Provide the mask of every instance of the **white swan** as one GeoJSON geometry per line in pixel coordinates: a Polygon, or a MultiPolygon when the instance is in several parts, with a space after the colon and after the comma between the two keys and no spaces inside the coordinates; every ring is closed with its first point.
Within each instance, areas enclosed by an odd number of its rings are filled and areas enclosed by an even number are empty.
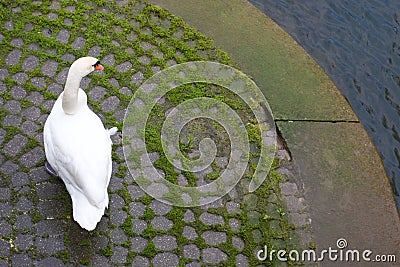
{"type": "Polygon", "coordinates": [[[64,90],[58,98],[44,126],[44,146],[47,161],[45,165],[47,170],[53,175],[61,177],[71,197],[73,206],[73,217],[81,227],[90,231],[94,229],[102,217],[109,202],[107,190],[111,175],[112,163],[111,154],[112,144],[110,136],[118,131],[116,127],[106,130],[98,116],[90,110],[87,104],[87,97],[85,92],[79,88],[82,78],[95,70],[104,70],[97,58],[89,57],[84,57],[76,60],[71,66],[69,70],[64,90]]]}

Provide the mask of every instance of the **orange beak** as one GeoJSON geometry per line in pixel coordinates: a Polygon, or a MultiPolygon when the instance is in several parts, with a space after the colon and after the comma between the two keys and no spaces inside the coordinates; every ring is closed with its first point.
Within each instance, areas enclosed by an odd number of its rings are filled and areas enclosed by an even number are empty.
{"type": "Polygon", "coordinates": [[[102,65],[98,64],[97,64],[94,69],[97,70],[104,70],[104,67],[102,65]]]}

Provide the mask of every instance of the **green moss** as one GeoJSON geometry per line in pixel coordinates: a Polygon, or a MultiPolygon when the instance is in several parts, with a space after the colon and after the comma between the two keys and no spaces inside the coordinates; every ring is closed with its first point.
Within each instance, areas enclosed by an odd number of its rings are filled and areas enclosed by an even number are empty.
{"type": "Polygon", "coordinates": [[[128,266],[131,266],[133,261],[136,256],[136,253],[132,251],[129,251],[127,256],[126,259],[126,264],[124,265],[128,266]]]}
{"type": "Polygon", "coordinates": [[[101,249],[102,254],[107,257],[111,257],[113,255],[113,251],[111,245],[109,244],[108,243],[107,247],[101,249]]]}
{"type": "Polygon", "coordinates": [[[68,263],[68,262],[70,258],[70,254],[68,250],[61,250],[63,251],[58,251],[54,256],[59,259],[63,261],[64,264],[68,263]]]}
{"type": "Polygon", "coordinates": [[[126,176],[127,172],[127,167],[125,165],[121,165],[118,167],[118,171],[116,172],[116,176],[121,177],[119,178],[124,178],[126,176]]]}
{"type": "Polygon", "coordinates": [[[150,259],[154,257],[157,253],[157,250],[153,242],[151,240],[147,245],[145,249],[141,252],[141,256],[142,255],[150,259]]]}
{"type": "Polygon", "coordinates": [[[90,265],[91,260],[89,259],[91,258],[83,258],[85,259],[80,259],[80,261],[79,262],[83,265],[90,265]]]}
{"type": "Polygon", "coordinates": [[[140,218],[148,222],[150,222],[155,216],[155,214],[153,210],[149,207],[147,207],[144,213],[140,218]]]}
{"type": "Polygon", "coordinates": [[[33,210],[30,210],[30,215],[32,219],[32,222],[35,223],[36,223],[42,220],[43,219],[39,212],[35,209],[31,209],[33,210]]]}
{"type": "Polygon", "coordinates": [[[134,236],[134,233],[132,229],[133,225],[133,216],[131,215],[129,215],[126,219],[124,223],[120,226],[124,231],[127,235],[131,237],[134,236]]]}
{"type": "Polygon", "coordinates": [[[130,205],[128,204],[132,202],[132,199],[127,188],[125,187],[123,187],[117,190],[118,195],[122,197],[124,200],[126,205],[130,205]]]}
{"type": "Polygon", "coordinates": [[[143,204],[148,205],[155,199],[149,195],[145,194],[144,196],[140,198],[140,200],[143,204]]]}

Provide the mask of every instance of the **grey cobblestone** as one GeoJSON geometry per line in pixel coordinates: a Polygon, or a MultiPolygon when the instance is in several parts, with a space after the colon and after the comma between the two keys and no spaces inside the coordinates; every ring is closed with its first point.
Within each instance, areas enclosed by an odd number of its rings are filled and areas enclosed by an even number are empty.
{"type": "Polygon", "coordinates": [[[77,37],[71,45],[72,45],[72,47],[78,50],[82,49],[86,42],[86,39],[82,37],[77,37]]]}
{"type": "Polygon", "coordinates": [[[26,94],[26,93],[25,89],[21,86],[17,85],[19,86],[13,86],[10,92],[10,93],[14,98],[15,99],[20,100],[24,98],[25,98],[26,94]]]}
{"type": "Polygon", "coordinates": [[[114,87],[119,88],[120,86],[118,80],[114,78],[110,78],[108,82],[110,83],[108,84],[110,84],[114,87]]]}
{"type": "Polygon", "coordinates": [[[137,84],[141,84],[144,78],[143,74],[142,72],[138,72],[134,74],[133,75],[131,81],[133,83],[137,84]]]}
{"type": "Polygon", "coordinates": [[[161,236],[156,236],[153,240],[153,242],[156,248],[162,251],[170,251],[175,249],[176,248],[177,248],[176,238],[172,236],[167,235],[163,235],[161,236]]]}
{"type": "Polygon", "coordinates": [[[9,236],[12,232],[12,227],[8,222],[1,220],[3,221],[0,221],[1,222],[0,229],[0,234],[3,236],[9,236]]]}
{"type": "Polygon", "coordinates": [[[14,28],[14,23],[11,21],[6,21],[4,24],[4,28],[7,30],[13,30],[14,28]]]}
{"type": "Polygon", "coordinates": [[[112,229],[110,232],[110,240],[115,244],[123,244],[127,239],[127,237],[125,233],[122,229],[112,229]]]}
{"type": "Polygon", "coordinates": [[[201,267],[201,264],[199,262],[195,261],[192,262],[187,264],[186,263],[186,267],[201,267]]]}
{"type": "Polygon", "coordinates": [[[20,210],[18,211],[26,212],[30,211],[33,207],[33,205],[32,201],[31,201],[25,197],[20,197],[18,201],[15,205],[15,209],[20,210]]]}
{"type": "Polygon", "coordinates": [[[39,147],[36,147],[34,148],[25,154],[20,157],[20,163],[22,163],[22,165],[28,168],[30,168],[34,166],[44,159],[44,153],[43,149],[39,147]]]}
{"type": "Polygon", "coordinates": [[[116,66],[116,70],[123,73],[123,72],[127,72],[128,71],[132,68],[132,64],[129,62],[125,62],[123,63],[122,63],[116,66]]]}
{"type": "Polygon", "coordinates": [[[25,254],[14,254],[12,257],[12,265],[15,266],[27,267],[32,265],[33,260],[27,255],[25,254]]]}
{"type": "Polygon", "coordinates": [[[14,157],[20,152],[21,152],[24,147],[28,142],[28,138],[19,134],[18,134],[5,145],[3,151],[7,154],[14,157]]]}
{"type": "Polygon", "coordinates": [[[143,220],[139,219],[135,219],[133,220],[132,231],[136,234],[142,234],[145,229],[147,228],[147,223],[143,220]]]}
{"type": "Polygon", "coordinates": [[[236,248],[241,252],[244,248],[244,244],[245,245],[242,239],[238,237],[234,236],[232,238],[232,245],[236,248]]]}
{"type": "Polygon", "coordinates": [[[144,196],[145,194],[145,193],[139,186],[133,185],[128,186],[127,188],[132,199],[133,200],[135,200],[144,196]]]}
{"type": "Polygon", "coordinates": [[[44,88],[46,85],[45,79],[42,77],[33,77],[30,81],[32,85],[33,85],[38,88],[44,88]]]}
{"type": "Polygon", "coordinates": [[[230,228],[234,231],[239,231],[241,226],[241,224],[239,220],[235,219],[229,219],[229,224],[230,228]]]}
{"type": "Polygon", "coordinates": [[[18,84],[21,84],[26,82],[28,78],[28,75],[25,73],[20,73],[22,72],[18,73],[17,73],[12,76],[12,79],[16,81],[17,81],[18,84]]]}
{"type": "Polygon", "coordinates": [[[65,84],[67,77],[67,73],[68,75],[69,68],[65,67],[67,68],[63,68],[56,76],[55,80],[60,84],[65,84]]]}
{"type": "Polygon", "coordinates": [[[26,214],[21,214],[23,215],[19,215],[16,219],[14,225],[17,229],[22,230],[22,231],[31,229],[33,227],[33,223],[31,219],[30,215],[26,214]]]}
{"type": "Polygon", "coordinates": [[[178,266],[179,263],[179,259],[177,255],[172,253],[166,252],[164,253],[160,253],[158,254],[153,258],[152,263],[154,266],[161,267],[169,267],[178,266]]]}
{"type": "Polygon", "coordinates": [[[52,77],[54,76],[56,72],[58,67],[58,63],[57,62],[52,60],[48,60],[42,65],[41,70],[43,74],[47,76],[52,77]]]}
{"type": "Polygon", "coordinates": [[[26,98],[30,101],[35,105],[40,105],[43,101],[43,95],[38,92],[30,92],[26,98]]]}
{"type": "Polygon", "coordinates": [[[120,195],[116,194],[112,194],[110,198],[110,206],[114,208],[114,209],[118,209],[122,208],[125,204],[125,202],[124,200],[120,195]]]}
{"type": "Polygon", "coordinates": [[[144,213],[146,209],[146,207],[143,203],[139,202],[133,202],[129,204],[130,209],[130,213],[136,218],[141,217],[144,213]]]}
{"type": "Polygon", "coordinates": [[[185,226],[183,230],[183,237],[184,237],[190,240],[195,240],[198,236],[197,232],[196,231],[193,227],[187,226],[185,226]]]}
{"type": "MultiPolygon", "coordinates": [[[[0,201],[0,216],[4,218],[11,215],[12,211],[12,207],[9,205],[5,203],[1,203],[0,201]]],[[[0,247],[1,248],[1,245],[0,247]]],[[[1,252],[1,249],[0,250],[1,252]]]]}
{"type": "Polygon", "coordinates": [[[9,76],[9,73],[7,69],[0,69],[0,80],[4,80],[5,78],[9,76]]]}
{"type": "Polygon", "coordinates": [[[14,38],[16,39],[12,39],[10,43],[12,45],[16,47],[21,48],[24,44],[24,42],[22,38],[14,38]]]}
{"type": "Polygon", "coordinates": [[[65,54],[61,57],[62,60],[72,62],[75,60],[75,56],[71,54],[67,54],[69,53],[65,54]]]}
{"type": "Polygon", "coordinates": [[[123,264],[126,262],[126,258],[128,254],[128,249],[123,247],[117,246],[113,248],[114,253],[113,254],[111,257],[111,261],[114,263],[119,264],[123,264]]]}
{"type": "Polygon", "coordinates": [[[142,256],[137,256],[133,259],[131,267],[132,266],[133,267],[145,267],[150,266],[150,263],[148,259],[142,256]]]}
{"type": "Polygon", "coordinates": [[[9,256],[10,254],[10,246],[8,241],[4,240],[0,240],[0,256],[9,256]]]}
{"type": "Polygon", "coordinates": [[[37,207],[39,211],[40,215],[46,218],[53,218],[61,216],[67,213],[68,211],[68,207],[67,207],[58,201],[54,200],[48,200],[46,201],[40,201],[37,206],[37,207]]]}
{"type": "Polygon", "coordinates": [[[171,229],[173,225],[173,222],[166,218],[162,216],[158,216],[152,219],[151,224],[152,225],[154,229],[158,230],[162,230],[166,231],[171,229]]]}
{"type": "Polygon", "coordinates": [[[59,84],[55,83],[53,83],[49,85],[47,89],[50,92],[56,95],[58,95],[63,91],[63,87],[59,84]]]}
{"type": "Polygon", "coordinates": [[[101,47],[97,46],[93,46],[88,52],[89,55],[94,57],[98,57],[99,56],[101,51],[101,47]]]}
{"type": "MultiPolygon", "coordinates": [[[[30,181],[27,174],[24,172],[17,172],[11,176],[11,182],[14,188],[15,188],[17,192],[20,186],[21,187],[29,184],[30,181]]],[[[19,203],[20,201],[27,200],[26,197],[21,197],[18,202],[19,203]]],[[[17,206],[18,208],[18,203],[17,206]]]]}
{"type": "Polygon", "coordinates": [[[19,167],[10,160],[7,161],[1,165],[0,170],[3,173],[7,175],[9,175],[17,171],[19,167]]]}
{"type": "Polygon", "coordinates": [[[131,239],[131,243],[132,245],[131,250],[137,253],[139,253],[143,251],[146,247],[148,242],[147,239],[143,238],[139,236],[131,239]]]}
{"type": "Polygon", "coordinates": [[[199,219],[205,224],[210,225],[218,225],[216,224],[222,225],[224,224],[224,220],[222,216],[213,214],[206,212],[205,212],[201,214],[199,219]]]}
{"type": "Polygon", "coordinates": [[[88,92],[88,96],[89,96],[91,100],[95,101],[99,101],[105,95],[106,91],[107,90],[103,87],[99,86],[96,86],[88,92]]]}
{"type": "Polygon", "coordinates": [[[8,55],[5,60],[5,63],[9,66],[13,66],[19,63],[22,53],[19,49],[13,49],[8,55]]]}
{"type": "Polygon", "coordinates": [[[120,101],[116,96],[110,96],[101,103],[101,107],[104,112],[108,112],[116,110],[116,109],[119,105],[120,101]]]}
{"type": "Polygon", "coordinates": [[[233,214],[239,213],[241,211],[240,206],[240,204],[233,201],[231,201],[226,203],[226,208],[228,213],[233,214]]]}
{"type": "Polygon", "coordinates": [[[172,206],[168,204],[161,202],[157,200],[153,200],[150,205],[150,207],[154,212],[157,215],[166,215],[172,208],[172,206]]]}
{"type": "Polygon", "coordinates": [[[110,66],[113,66],[115,63],[115,56],[114,54],[110,54],[104,57],[103,58],[102,60],[102,64],[110,66]]]}
{"type": "Polygon", "coordinates": [[[56,38],[56,40],[62,43],[67,44],[69,40],[70,36],[70,35],[69,31],[65,29],[61,29],[57,35],[56,38]]]}
{"type": "Polygon", "coordinates": [[[60,236],[64,233],[66,229],[63,225],[61,220],[52,219],[50,220],[42,220],[36,224],[36,233],[41,236],[47,235],[50,236],[50,235],[55,236],[60,236]]]}
{"type": "Polygon", "coordinates": [[[29,71],[33,70],[37,68],[39,64],[39,59],[35,56],[31,55],[27,58],[25,59],[22,65],[22,68],[27,71],[29,71]]]}
{"type": "Polygon", "coordinates": [[[64,245],[64,241],[62,236],[58,236],[60,237],[46,237],[48,238],[37,237],[35,241],[35,245],[38,250],[42,253],[54,254],[67,248],[64,245]]]}
{"type": "Polygon", "coordinates": [[[48,19],[52,20],[56,20],[58,17],[58,15],[54,13],[49,13],[47,16],[48,19]]]}
{"type": "Polygon", "coordinates": [[[56,267],[61,267],[65,266],[62,260],[58,259],[54,257],[48,257],[50,258],[46,258],[38,262],[37,265],[39,267],[45,267],[49,266],[56,267]]]}
{"type": "Polygon", "coordinates": [[[123,224],[128,216],[126,212],[122,210],[118,210],[112,209],[110,211],[110,223],[112,224],[119,225],[123,224]]]}
{"type": "Polygon", "coordinates": [[[183,218],[184,221],[188,223],[190,222],[194,222],[194,220],[195,220],[193,211],[189,210],[188,209],[185,213],[184,217],[183,218]]]}
{"type": "Polygon", "coordinates": [[[213,231],[207,231],[202,234],[202,237],[208,245],[216,246],[227,241],[227,238],[226,233],[213,231]]]}
{"type": "Polygon", "coordinates": [[[41,113],[40,109],[38,107],[32,106],[22,111],[21,115],[26,118],[33,121],[37,120],[40,117],[41,113]]]}
{"type": "Polygon", "coordinates": [[[36,134],[38,131],[40,127],[40,126],[35,123],[36,122],[30,121],[24,121],[21,126],[21,130],[26,134],[31,136],[36,134]]]}
{"type": "Polygon", "coordinates": [[[27,250],[34,245],[34,238],[32,235],[26,234],[18,234],[16,238],[14,243],[17,249],[20,250],[27,250]]]}
{"type": "Polygon", "coordinates": [[[200,255],[200,251],[198,247],[196,245],[192,244],[191,244],[183,247],[183,255],[185,258],[194,259],[199,259],[200,255]]]}
{"type": "Polygon", "coordinates": [[[241,254],[240,254],[235,257],[236,266],[241,267],[247,267],[249,266],[249,262],[247,257],[241,254]]]}
{"type": "Polygon", "coordinates": [[[216,264],[221,262],[222,261],[226,261],[228,257],[227,257],[226,253],[222,252],[220,249],[216,248],[207,248],[202,250],[202,256],[203,262],[207,263],[216,264]]]}

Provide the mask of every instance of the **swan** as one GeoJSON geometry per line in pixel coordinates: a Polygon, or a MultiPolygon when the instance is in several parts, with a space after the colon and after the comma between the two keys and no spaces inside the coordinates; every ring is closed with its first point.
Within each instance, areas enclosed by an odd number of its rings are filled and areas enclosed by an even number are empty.
{"type": "Polygon", "coordinates": [[[57,99],[45,123],[43,132],[45,153],[46,157],[45,167],[48,172],[54,176],[59,176],[63,181],[72,199],[73,215],[74,220],[83,228],[89,231],[94,230],[97,224],[101,219],[109,202],[107,188],[110,181],[112,166],[112,160],[111,156],[112,144],[110,136],[117,132],[118,128],[105,129],[100,119],[87,105],[87,94],[79,88],[82,78],[95,70],[104,70],[99,60],[93,57],[82,57],[73,62],[68,73],[64,90],[57,99]]]}

